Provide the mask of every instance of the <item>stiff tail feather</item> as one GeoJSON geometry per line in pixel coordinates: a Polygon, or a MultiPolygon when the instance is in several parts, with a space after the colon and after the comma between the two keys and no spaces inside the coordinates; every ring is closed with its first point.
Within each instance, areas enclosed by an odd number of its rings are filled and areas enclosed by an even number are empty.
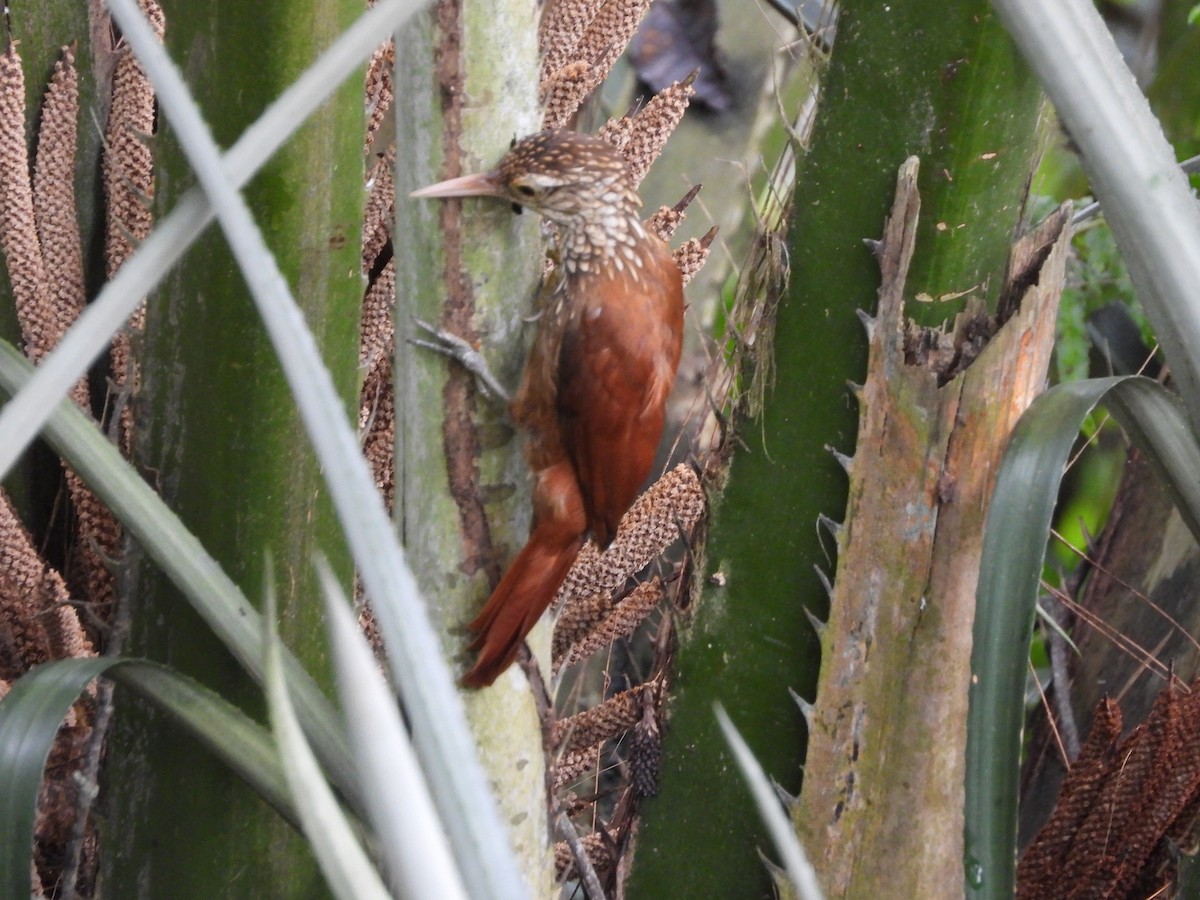
{"type": "Polygon", "coordinates": [[[468,627],[477,634],[469,648],[479,653],[472,668],[461,680],[465,686],[475,688],[490,685],[514,660],[522,642],[552,601],[582,545],[583,538],[558,522],[548,521],[536,527],[525,546],[514,561],[479,615],[468,627]]]}

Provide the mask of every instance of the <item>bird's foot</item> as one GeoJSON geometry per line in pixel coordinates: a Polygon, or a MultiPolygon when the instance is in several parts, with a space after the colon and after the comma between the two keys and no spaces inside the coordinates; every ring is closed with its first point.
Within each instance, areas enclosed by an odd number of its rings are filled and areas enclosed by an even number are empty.
{"type": "Polygon", "coordinates": [[[410,338],[409,343],[426,348],[455,359],[475,376],[481,388],[485,394],[496,397],[507,403],[510,398],[508,391],[503,387],[491,371],[481,353],[467,341],[459,336],[438,328],[425,321],[414,317],[413,321],[419,329],[429,335],[428,339],[410,338]]]}

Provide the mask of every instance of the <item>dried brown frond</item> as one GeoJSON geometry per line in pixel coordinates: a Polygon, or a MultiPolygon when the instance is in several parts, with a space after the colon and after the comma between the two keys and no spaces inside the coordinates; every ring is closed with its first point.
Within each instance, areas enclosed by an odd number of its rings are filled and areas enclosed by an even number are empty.
{"type": "Polygon", "coordinates": [[[561,755],[554,763],[552,773],[554,790],[560,790],[565,786],[578,781],[587,776],[596,774],[601,751],[604,742],[602,741],[594,746],[570,751],[561,755]]]}
{"type": "Polygon", "coordinates": [[[539,85],[539,94],[544,110],[542,125],[543,131],[565,128],[586,99],[601,81],[591,64],[578,59],[563,67],[539,85]]]}
{"type": "Polygon", "coordinates": [[[393,75],[395,52],[394,41],[390,40],[375,50],[368,64],[365,81],[365,97],[367,125],[364,141],[364,155],[369,155],[382,125],[392,105],[394,96],[393,75]]]}
{"type": "MultiPolygon", "coordinates": [[[[580,838],[593,867],[599,872],[605,872],[611,869],[615,862],[612,851],[615,844],[615,835],[604,836],[596,831],[580,838]]],[[[567,843],[563,841],[554,844],[556,878],[561,880],[568,875],[574,866],[574,858],[567,843]]]]}
{"type": "Polygon", "coordinates": [[[642,696],[649,688],[646,683],[618,693],[596,706],[554,723],[549,744],[553,751],[566,753],[600,744],[621,734],[635,726],[641,718],[643,709],[642,696]]]}
{"type": "Polygon", "coordinates": [[[708,257],[711,244],[717,232],[717,226],[713,226],[705,235],[698,239],[690,239],[682,244],[673,254],[673,258],[682,275],[685,286],[703,266],[708,257]]]}
{"type": "Polygon", "coordinates": [[[650,167],[661,153],[667,141],[683,117],[694,91],[692,85],[694,74],[683,81],[674,83],[656,94],[632,120],[628,135],[619,147],[627,162],[635,186],[640,185],[650,167]]]}
{"type": "Polygon", "coordinates": [[[0,491],[0,619],[4,624],[0,639],[0,677],[10,682],[35,665],[50,660],[94,655],[94,650],[81,627],[65,583],[59,574],[44,563],[6,494],[0,491]]]}
{"type": "MultiPolygon", "coordinates": [[[[639,585],[623,599],[609,609],[603,609],[603,619],[583,623],[583,634],[571,642],[561,655],[554,656],[553,669],[555,674],[632,634],[657,606],[663,595],[661,582],[655,578],[650,581],[639,585]]],[[[591,612],[595,607],[591,604],[584,604],[591,612]]],[[[560,645],[556,635],[555,646],[560,645]]],[[[572,606],[569,600],[565,606],[572,606]]]]}
{"type": "MultiPolygon", "coordinates": [[[[74,193],[74,166],[77,147],[78,80],[72,47],[63,47],[43,101],[32,185],[32,197],[46,285],[53,314],[46,337],[49,343],[44,352],[55,346],[83,309],[85,298],[83,264],[74,193]]],[[[85,409],[89,408],[86,379],[77,384],[73,392],[74,399],[85,409]]]]}
{"type": "Polygon", "coordinates": [[[701,185],[696,185],[689,190],[681,200],[672,207],[662,206],[643,223],[648,231],[666,242],[672,237],[682,222],[686,220],[686,211],[701,189],[701,185]]]}
{"type": "Polygon", "coordinates": [[[556,596],[559,602],[569,597],[587,597],[600,594],[609,595],[629,577],[642,569],[683,533],[687,535],[705,511],[706,499],[696,471],[684,463],[666,473],[637,500],[623,518],[613,541],[602,554],[592,542],[586,543],[556,596]]]}

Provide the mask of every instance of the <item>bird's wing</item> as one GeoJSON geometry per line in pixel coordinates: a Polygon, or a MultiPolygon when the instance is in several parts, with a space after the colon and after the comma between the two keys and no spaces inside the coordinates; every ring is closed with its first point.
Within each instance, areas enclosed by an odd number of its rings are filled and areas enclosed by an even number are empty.
{"type": "Polygon", "coordinates": [[[565,446],[577,472],[591,533],[602,547],[612,539],[618,524],[650,472],[663,428],[666,401],[673,385],[682,343],[682,283],[672,263],[646,271],[636,291],[605,290],[620,282],[595,281],[595,293],[582,304],[565,333],[559,359],[558,409],[565,446]]]}

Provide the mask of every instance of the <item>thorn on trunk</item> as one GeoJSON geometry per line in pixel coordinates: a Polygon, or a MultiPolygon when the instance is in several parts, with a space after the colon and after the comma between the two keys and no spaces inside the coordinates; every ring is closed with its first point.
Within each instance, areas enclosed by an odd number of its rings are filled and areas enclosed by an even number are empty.
{"type": "Polygon", "coordinates": [[[799,708],[805,720],[810,733],[812,730],[814,709],[812,704],[805,700],[793,689],[789,687],[788,689],[789,693],[799,708]]]}
{"type": "Polygon", "coordinates": [[[831,581],[826,572],[817,565],[814,565],[814,570],[826,591],[827,595],[832,596],[833,588],[831,581]]]}
{"type": "Polygon", "coordinates": [[[830,445],[825,445],[825,448],[835,459],[848,474],[852,471],[853,457],[840,452],[830,445]]]}
{"type": "Polygon", "coordinates": [[[821,621],[806,605],[801,607],[808,621],[819,638],[823,637],[827,627],[826,623],[821,621]]]}

